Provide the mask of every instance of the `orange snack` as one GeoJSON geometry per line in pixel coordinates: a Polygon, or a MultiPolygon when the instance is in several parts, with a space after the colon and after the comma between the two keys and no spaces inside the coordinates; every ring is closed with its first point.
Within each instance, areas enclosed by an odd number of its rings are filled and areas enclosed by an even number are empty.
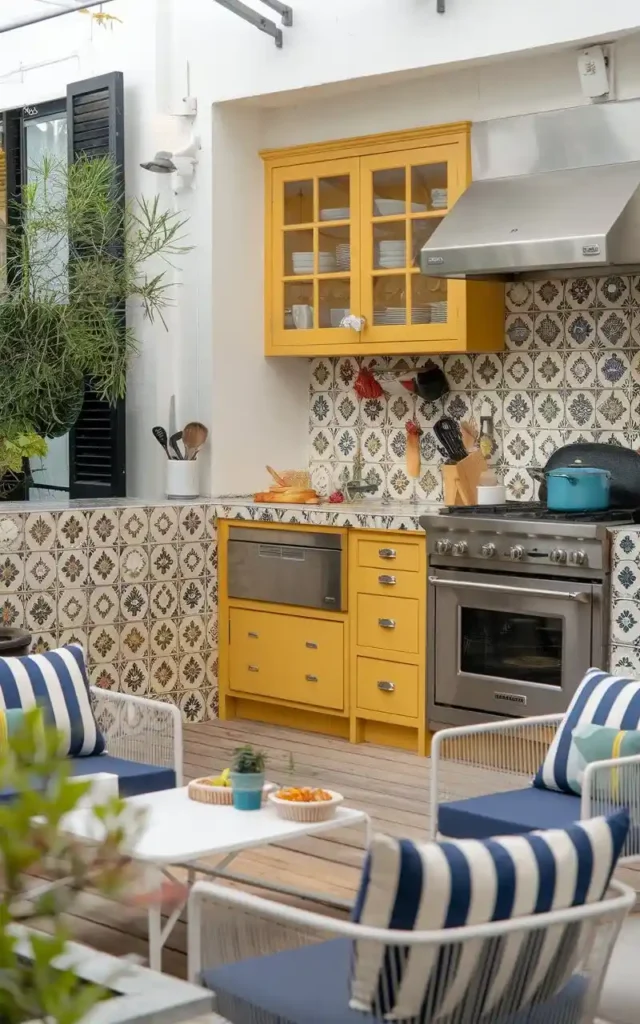
{"type": "Polygon", "coordinates": [[[324,802],[332,800],[332,795],[325,790],[306,787],[286,787],[277,791],[275,795],[278,799],[294,802],[315,803],[320,802],[324,802]]]}

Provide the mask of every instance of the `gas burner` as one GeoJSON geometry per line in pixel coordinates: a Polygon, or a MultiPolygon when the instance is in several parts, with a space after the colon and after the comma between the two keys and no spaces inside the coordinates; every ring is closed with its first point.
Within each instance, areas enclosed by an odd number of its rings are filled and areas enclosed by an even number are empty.
{"type": "Polygon", "coordinates": [[[542,502],[513,502],[497,505],[450,506],[440,511],[440,516],[473,516],[518,521],[540,520],[549,522],[578,523],[631,523],[640,521],[640,509],[610,509],[599,512],[590,511],[584,512],[561,512],[549,510],[542,502]]]}

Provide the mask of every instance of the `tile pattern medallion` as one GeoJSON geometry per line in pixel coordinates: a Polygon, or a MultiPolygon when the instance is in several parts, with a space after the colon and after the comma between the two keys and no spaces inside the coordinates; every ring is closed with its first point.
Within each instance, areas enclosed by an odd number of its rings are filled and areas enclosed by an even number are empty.
{"type": "Polygon", "coordinates": [[[640,527],[619,527],[611,531],[612,537],[613,565],[612,569],[610,619],[610,670],[622,675],[629,675],[635,678],[640,678],[640,527]]]}
{"type": "Polygon", "coordinates": [[[378,497],[395,500],[442,501],[440,458],[431,427],[444,412],[459,420],[479,417],[483,399],[490,403],[496,424],[496,444],[492,462],[507,487],[509,499],[531,500],[535,487],[527,468],[540,468],[560,445],[581,440],[606,442],[640,448],[640,276],[614,275],[608,277],[511,283],[506,286],[506,351],[500,354],[455,355],[440,357],[377,359],[376,365],[383,368],[441,366],[449,381],[450,393],[434,404],[415,399],[396,381],[381,381],[386,394],[380,399],[359,399],[353,387],[360,366],[372,360],[319,358],[311,361],[310,386],[309,456],[314,486],[324,494],[336,488],[347,473],[353,475],[353,459],[359,446],[363,462],[363,478],[375,485],[378,497]],[[416,481],[406,475],[406,421],[416,417],[423,429],[421,475],[416,481]]]}
{"type": "Polygon", "coordinates": [[[74,640],[82,643],[87,653],[91,683],[132,694],[172,701],[181,709],[185,721],[194,722],[217,716],[217,558],[213,507],[204,505],[171,506],[82,509],[4,514],[0,506],[0,621],[6,625],[25,626],[33,632],[33,650],[45,650],[74,640]]]}

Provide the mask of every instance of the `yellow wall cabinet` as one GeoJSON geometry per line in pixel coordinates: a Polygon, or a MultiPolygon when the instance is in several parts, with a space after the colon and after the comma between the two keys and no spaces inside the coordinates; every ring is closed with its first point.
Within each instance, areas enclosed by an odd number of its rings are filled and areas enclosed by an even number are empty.
{"type": "Polygon", "coordinates": [[[449,281],[423,277],[418,268],[419,251],[471,180],[470,124],[460,123],[262,153],[266,171],[265,273],[266,277],[266,355],[417,354],[501,350],[504,345],[504,286],[497,282],[449,281]],[[339,324],[347,311],[365,320],[361,333],[339,324]]]}
{"type": "Polygon", "coordinates": [[[427,753],[425,673],[426,669],[426,546],[423,536],[355,530],[343,532],[343,578],[346,582],[346,612],[330,612],[228,598],[227,588],[227,547],[229,522],[219,520],[220,718],[242,717],[350,738],[354,742],[371,741],[427,753]]]}

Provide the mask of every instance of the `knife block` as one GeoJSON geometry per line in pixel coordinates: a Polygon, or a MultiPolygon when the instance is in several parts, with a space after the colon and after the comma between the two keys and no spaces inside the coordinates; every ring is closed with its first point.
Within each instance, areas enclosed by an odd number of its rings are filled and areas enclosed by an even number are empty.
{"type": "Polygon", "coordinates": [[[441,468],[443,483],[444,501],[445,505],[477,505],[477,488],[481,476],[488,468],[485,458],[480,451],[476,450],[470,453],[466,458],[455,464],[443,464],[441,468]]]}

